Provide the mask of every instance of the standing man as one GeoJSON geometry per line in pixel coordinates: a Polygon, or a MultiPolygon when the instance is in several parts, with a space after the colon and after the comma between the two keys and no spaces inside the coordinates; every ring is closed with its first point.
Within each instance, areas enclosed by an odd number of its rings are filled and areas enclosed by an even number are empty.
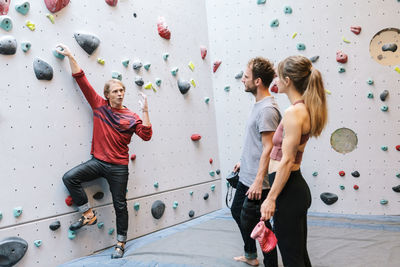
{"type": "Polygon", "coordinates": [[[135,113],[131,111],[122,104],[125,92],[125,87],[121,81],[116,79],[109,80],[104,87],[104,93],[105,99],[96,93],[96,92],[89,83],[84,73],[69,50],[65,45],[61,44],[57,46],[63,51],[57,51],[69,59],[72,74],[82,91],[93,111],[93,134],[91,150],[92,159],[75,167],[63,175],[63,181],[70,193],[74,202],[78,206],[78,210],[83,213],[80,219],[69,227],[74,231],[86,225],[92,225],[96,223],[97,219],[95,213],[89,205],[87,196],[81,184],[101,177],[105,178],[109,185],[116,215],[117,233],[117,244],[111,258],[119,258],[123,257],[125,245],[127,240],[128,220],[128,213],[126,199],[126,194],[128,179],[128,165],[129,161],[128,146],[134,133],[147,142],[152,136],[152,127],[149,119],[147,97],[142,93],[143,101],[141,104],[143,115],[143,120],[135,113]]]}
{"type": "MultiPolygon", "coordinates": [[[[254,95],[256,103],[254,105],[247,123],[242,154],[240,163],[235,164],[233,171],[237,171],[240,169],[239,181],[237,186],[235,196],[231,208],[232,215],[239,227],[244,243],[244,255],[233,258],[237,261],[241,261],[253,266],[258,266],[257,251],[255,240],[250,237],[252,230],[260,220],[261,216],[260,209],[261,204],[268,194],[269,188],[267,171],[270,157],[270,153],[273,147],[272,140],[273,135],[280,121],[281,117],[278,107],[273,96],[270,95],[268,89],[275,75],[273,64],[266,59],[261,57],[250,59],[242,80],[245,87],[245,91],[254,95]]],[[[264,253],[264,265],[268,267],[278,267],[276,248],[268,253],[264,253]]],[[[270,223],[266,222],[267,227],[271,229],[270,223]]]]}

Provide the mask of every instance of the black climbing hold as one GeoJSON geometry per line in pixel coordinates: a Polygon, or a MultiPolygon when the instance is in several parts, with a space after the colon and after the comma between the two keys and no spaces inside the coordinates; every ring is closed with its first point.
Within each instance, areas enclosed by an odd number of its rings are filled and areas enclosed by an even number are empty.
{"type": "Polygon", "coordinates": [[[313,64],[314,63],[319,59],[319,56],[314,56],[310,58],[310,60],[313,64]]]}
{"type": "Polygon", "coordinates": [[[397,186],[393,187],[392,186],[393,191],[398,192],[396,193],[400,193],[400,185],[397,186]]]}
{"type": "Polygon", "coordinates": [[[203,197],[204,200],[207,200],[209,198],[209,194],[207,193],[205,193],[203,197]]]}
{"type": "Polygon", "coordinates": [[[17,42],[15,38],[11,36],[5,36],[1,38],[0,39],[0,54],[5,55],[12,55],[16,53],[17,47],[17,42]]]}
{"type": "Polygon", "coordinates": [[[98,192],[93,195],[93,197],[94,199],[99,200],[103,198],[104,197],[104,193],[100,191],[98,192]]]}
{"type": "Polygon", "coordinates": [[[389,91],[388,90],[384,90],[380,95],[380,97],[381,101],[385,101],[389,93],[389,91]]]}
{"type": "Polygon", "coordinates": [[[162,201],[158,200],[152,204],[151,210],[152,216],[156,219],[160,219],[162,216],[165,210],[165,205],[162,201]]]}
{"type": "Polygon", "coordinates": [[[338,200],[338,196],[335,194],[334,193],[324,192],[325,193],[321,193],[320,197],[323,202],[328,205],[330,205],[334,203],[338,200]]]}
{"type": "Polygon", "coordinates": [[[137,18],[135,17],[137,17],[137,14],[135,13],[133,13],[133,17],[137,18]]]}
{"type": "Polygon", "coordinates": [[[53,77],[53,68],[46,62],[38,58],[37,57],[34,61],[33,65],[35,74],[38,80],[51,80],[53,77]]]}
{"type": "Polygon", "coordinates": [[[10,237],[0,241],[0,266],[13,266],[23,258],[28,248],[28,244],[24,239],[17,237],[10,237]]]}
{"type": "Polygon", "coordinates": [[[382,51],[388,51],[395,52],[397,49],[397,44],[393,43],[389,44],[386,44],[382,46],[382,51]]]}
{"type": "Polygon", "coordinates": [[[143,77],[137,76],[135,79],[135,83],[139,86],[143,86],[144,82],[142,78],[143,77]]]}
{"type": "Polygon", "coordinates": [[[357,178],[360,177],[360,173],[357,171],[355,171],[351,173],[352,176],[357,178]]]}
{"type": "Polygon", "coordinates": [[[79,32],[77,33],[75,33],[74,36],[75,39],[82,48],[90,55],[96,50],[100,43],[100,39],[96,36],[91,34],[79,32]]]}
{"type": "Polygon", "coordinates": [[[220,170],[218,168],[216,171],[217,176],[218,175],[220,174],[220,170]]]}
{"type": "Polygon", "coordinates": [[[190,218],[194,217],[195,213],[193,210],[190,210],[189,213],[189,217],[192,217],[190,218]]]}
{"type": "Polygon", "coordinates": [[[57,230],[60,226],[61,226],[60,221],[56,221],[52,223],[49,225],[49,228],[53,231],[57,230]]]}
{"type": "Polygon", "coordinates": [[[179,79],[178,82],[178,87],[180,91],[182,94],[186,94],[189,90],[190,88],[190,84],[189,82],[185,80],[179,79]]]}

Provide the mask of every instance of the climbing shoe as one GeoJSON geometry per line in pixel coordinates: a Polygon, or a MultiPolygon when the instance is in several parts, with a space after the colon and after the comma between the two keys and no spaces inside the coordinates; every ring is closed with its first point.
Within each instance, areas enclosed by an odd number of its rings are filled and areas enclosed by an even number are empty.
{"type": "Polygon", "coordinates": [[[121,258],[123,257],[124,253],[124,247],[121,246],[117,244],[115,247],[115,249],[112,255],[111,256],[112,259],[121,258]]]}
{"type": "Polygon", "coordinates": [[[69,229],[72,231],[75,231],[86,225],[93,225],[97,223],[97,218],[94,212],[93,211],[94,216],[90,218],[86,218],[85,216],[81,216],[81,218],[76,222],[70,225],[69,229]]]}

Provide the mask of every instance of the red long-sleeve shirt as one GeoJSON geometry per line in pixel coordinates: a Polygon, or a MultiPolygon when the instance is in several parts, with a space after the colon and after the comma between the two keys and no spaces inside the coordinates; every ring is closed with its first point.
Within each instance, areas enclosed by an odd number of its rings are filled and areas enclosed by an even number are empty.
{"type": "Polygon", "coordinates": [[[98,159],[109,163],[123,165],[128,165],[129,161],[128,146],[134,133],[146,141],[150,140],[152,136],[152,126],[144,126],[139,116],[127,108],[120,109],[112,108],[107,101],[99,95],[95,91],[88,81],[82,69],[81,71],[72,75],[78,84],[91,107],[93,111],[93,134],[91,150],[91,154],[98,159]]]}

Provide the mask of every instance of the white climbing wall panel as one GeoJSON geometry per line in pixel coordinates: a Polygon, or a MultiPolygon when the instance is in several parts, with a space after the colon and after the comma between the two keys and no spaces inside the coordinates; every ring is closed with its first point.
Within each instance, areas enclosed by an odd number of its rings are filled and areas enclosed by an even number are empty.
{"type": "Polygon", "coordinates": [[[196,217],[221,208],[220,175],[210,176],[209,172],[219,170],[218,147],[211,75],[212,67],[209,55],[204,61],[200,56],[200,46],[208,46],[207,17],[204,1],[136,1],[120,0],[116,7],[109,7],[104,0],[73,1],[65,8],[54,15],[55,25],[46,16],[48,12],[43,0],[30,1],[31,8],[26,17],[16,12],[13,0],[8,14],[12,20],[14,26],[10,33],[0,29],[0,36],[11,35],[17,39],[18,45],[17,54],[9,56],[0,55],[1,91],[0,120],[0,178],[0,210],[3,216],[0,220],[0,240],[9,236],[17,235],[28,241],[29,247],[27,254],[19,266],[55,266],[70,259],[86,255],[114,244],[115,232],[111,237],[107,233],[109,228],[116,226],[108,186],[104,179],[86,184],[86,190],[91,204],[98,208],[99,220],[105,223],[104,229],[100,230],[95,226],[80,232],[75,240],[68,240],[67,230],[70,223],[80,217],[73,207],[68,207],[64,201],[68,193],[61,180],[64,173],[76,165],[89,159],[92,133],[92,114],[90,108],[70,74],[68,60],[59,60],[51,54],[58,43],[64,43],[70,47],[94,88],[102,95],[104,82],[111,78],[111,71],[120,71],[127,89],[124,105],[139,114],[138,92],[147,93],[150,109],[150,116],[154,133],[151,141],[145,143],[135,135],[130,146],[130,154],[137,154],[136,160],[129,163],[128,206],[130,217],[129,239],[189,220],[188,212],[193,209],[196,217]],[[74,39],[73,34],[78,31],[83,31],[97,35],[102,40],[97,50],[89,57],[74,39]],[[55,69],[52,81],[38,81],[31,66],[36,56],[47,62],[55,69]],[[151,218],[150,206],[158,198],[166,203],[166,214],[158,221],[151,218]],[[164,17],[172,33],[170,41],[161,38],[157,31],[157,22],[159,15],[164,17]],[[196,83],[185,96],[181,94],[177,86],[178,77],[187,80],[194,79],[196,83]],[[138,87],[133,81],[138,74],[146,82],[152,82],[157,92],[138,87]],[[151,63],[151,67],[147,72],[143,67],[138,73],[131,68],[134,60],[151,63]],[[49,223],[60,219],[62,226],[55,233],[48,229],[49,223]],[[25,54],[20,47],[22,41],[30,41],[33,47],[25,54]],[[92,195],[101,190],[106,194],[102,200],[93,200],[92,195]],[[20,217],[14,218],[13,209],[20,206],[24,210],[20,217]],[[36,31],[30,31],[24,24],[28,20],[36,24],[36,31]],[[194,142],[189,138],[196,133],[202,136],[200,141],[194,142]],[[177,77],[172,77],[170,70],[176,67],[180,68],[177,77]],[[43,240],[43,245],[37,249],[33,244],[33,240],[43,240]],[[130,59],[129,67],[125,68],[120,62],[125,59],[130,59]],[[139,211],[134,211],[133,206],[135,202],[141,203],[139,211]],[[192,72],[187,65],[191,60],[196,68],[192,72]],[[105,65],[97,64],[97,58],[104,58],[105,65]],[[172,209],[173,201],[179,201],[178,209],[172,209]],[[155,86],[156,77],[162,80],[161,86],[155,86]],[[169,53],[168,61],[163,60],[163,53],[169,53]],[[205,96],[211,98],[209,105],[204,102],[205,96]],[[205,193],[211,194],[208,200],[202,199],[205,193]],[[216,186],[215,191],[211,192],[211,184],[216,186]],[[156,181],[159,185],[158,189],[153,186],[156,181]],[[215,161],[210,165],[209,158],[215,161]]]}
{"type": "MultiPolygon", "coordinates": [[[[322,72],[326,87],[332,94],[327,96],[329,112],[329,122],[321,137],[309,140],[302,166],[302,172],[311,189],[312,195],[312,205],[309,211],[350,214],[400,215],[400,195],[391,189],[400,184],[400,179],[396,177],[396,173],[400,173],[400,152],[394,148],[400,144],[400,94],[398,89],[400,85],[400,74],[394,71],[394,66],[383,66],[374,61],[369,54],[369,44],[374,35],[383,29],[392,27],[396,28],[400,27],[396,20],[400,13],[400,2],[394,0],[366,1],[357,0],[351,1],[340,0],[336,1],[286,1],[269,0],[263,5],[257,5],[257,0],[231,1],[212,1],[207,2],[207,16],[210,45],[210,58],[214,61],[218,59],[223,60],[220,68],[213,76],[213,87],[215,97],[222,175],[226,176],[240,157],[243,141],[243,134],[247,118],[254,100],[253,96],[244,92],[243,84],[234,78],[235,74],[245,69],[249,59],[256,56],[265,56],[276,64],[287,56],[299,54],[309,57],[319,55],[319,60],[313,65],[322,72]],[[358,135],[358,144],[356,150],[344,155],[332,150],[330,143],[330,135],[337,129],[343,127],[352,129],[358,135]],[[338,194],[339,200],[331,206],[324,204],[319,197],[323,191],[338,194]],[[347,64],[338,64],[335,59],[337,50],[341,50],[349,56],[347,64]],[[356,35],[350,31],[350,26],[362,26],[361,35],[356,35]],[[379,98],[380,93],[386,89],[390,92],[384,103],[379,98]],[[298,51],[296,47],[297,43],[304,43],[307,48],[303,51],[298,51]],[[293,14],[285,14],[283,9],[288,5],[293,9],[293,14]],[[279,20],[279,27],[269,27],[274,18],[279,20]],[[354,178],[350,173],[357,170],[360,174],[360,178],[354,178]],[[383,112],[379,109],[385,104],[389,107],[388,112],[383,112]],[[338,66],[343,66],[347,72],[338,73],[338,66]],[[371,100],[366,97],[370,91],[376,96],[371,100]],[[347,173],[343,178],[337,174],[342,170],[347,173]],[[369,79],[373,79],[375,84],[369,85],[365,82],[369,79]],[[388,200],[388,204],[384,205],[379,204],[382,199],[388,200]],[[223,89],[228,85],[232,88],[228,93],[223,89]],[[382,151],[380,146],[388,146],[388,151],[382,151]],[[357,191],[353,189],[354,184],[360,186],[357,191]],[[340,190],[339,185],[344,185],[346,189],[340,190]],[[318,172],[318,176],[312,176],[313,172],[318,172]],[[351,42],[343,42],[343,37],[351,42]],[[292,38],[296,31],[298,36],[292,38]]],[[[290,105],[285,95],[277,95],[278,102],[282,111],[290,105]]]]}

